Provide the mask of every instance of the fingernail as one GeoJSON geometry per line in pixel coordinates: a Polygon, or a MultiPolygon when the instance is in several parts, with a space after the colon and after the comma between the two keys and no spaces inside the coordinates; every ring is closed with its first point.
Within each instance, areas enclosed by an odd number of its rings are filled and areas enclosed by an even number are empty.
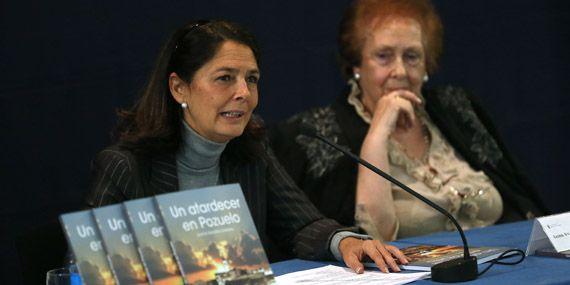
{"type": "Polygon", "coordinates": [[[357,267],[355,270],[355,272],[359,274],[363,272],[363,268],[361,267],[357,267]]]}

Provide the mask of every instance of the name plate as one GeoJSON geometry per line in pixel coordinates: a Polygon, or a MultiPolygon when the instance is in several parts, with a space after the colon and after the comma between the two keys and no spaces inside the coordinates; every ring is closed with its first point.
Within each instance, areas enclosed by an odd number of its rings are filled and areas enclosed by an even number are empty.
{"type": "Polygon", "coordinates": [[[570,212],[560,214],[542,217],[535,219],[526,253],[526,255],[532,255],[538,250],[546,250],[553,249],[558,253],[565,251],[570,250],[570,212]]]}

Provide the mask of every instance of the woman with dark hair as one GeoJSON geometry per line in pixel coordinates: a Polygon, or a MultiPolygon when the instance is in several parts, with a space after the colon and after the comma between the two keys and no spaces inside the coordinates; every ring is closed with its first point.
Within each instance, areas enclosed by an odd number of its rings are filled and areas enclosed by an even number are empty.
{"type": "Polygon", "coordinates": [[[443,29],[438,15],[429,0],[355,0],[345,13],[339,29],[339,47],[343,71],[349,80],[347,90],[330,106],[314,109],[295,116],[275,129],[272,138],[276,155],[297,184],[326,216],[334,219],[345,225],[358,225],[375,238],[387,240],[455,229],[450,221],[438,212],[401,189],[321,143],[300,134],[301,125],[312,126],[316,132],[346,147],[451,212],[464,228],[480,227],[498,223],[531,218],[547,212],[537,193],[511,157],[490,121],[474,97],[461,89],[453,87],[426,89],[423,84],[428,81],[428,73],[435,72],[442,47],[443,29]]]}
{"type": "Polygon", "coordinates": [[[184,26],[172,35],[161,50],[155,68],[141,97],[131,110],[120,112],[121,120],[116,132],[117,143],[99,153],[93,163],[93,176],[92,191],[87,200],[90,207],[95,207],[175,191],[229,183],[240,183],[262,242],[271,255],[270,238],[282,248],[301,258],[324,259],[334,256],[347,264],[357,272],[362,272],[363,267],[360,261],[366,255],[370,256],[383,271],[391,270],[400,271],[394,261],[394,257],[405,263],[406,259],[396,248],[343,229],[337,222],[323,217],[284,171],[265,142],[261,121],[252,114],[258,102],[257,86],[260,75],[258,64],[259,51],[252,35],[236,24],[224,21],[197,21],[184,26]]]}

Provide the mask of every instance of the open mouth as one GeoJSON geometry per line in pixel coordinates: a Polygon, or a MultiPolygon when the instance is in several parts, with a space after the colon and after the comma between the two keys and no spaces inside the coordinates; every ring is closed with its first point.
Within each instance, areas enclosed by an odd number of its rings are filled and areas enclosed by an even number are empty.
{"type": "Polygon", "coordinates": [[[224,112],[222,112],[219,114],[223,117],[230,118],[239,118],[243,116],[244,116],[245,112],[241,111],[228,111],[224,112]]]}

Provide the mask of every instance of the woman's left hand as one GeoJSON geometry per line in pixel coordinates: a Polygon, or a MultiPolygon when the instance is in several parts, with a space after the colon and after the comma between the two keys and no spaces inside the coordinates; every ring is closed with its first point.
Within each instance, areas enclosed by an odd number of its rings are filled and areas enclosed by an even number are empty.
{"type": "Polygon", "coordinates": [[[388,273],[389,271],[388,267],[395,272],[399,272],[401,271],[395,260],[396,257],[402,264],[408,264],[408,261],[404,254],[395,246],[387,245],[378,240],[363,240],[352,237],[343,238],[339,245],[339,249],[345,264],[358,274],[364,273],[364,266],[361,261],[367,256],[374,261],[378,268],[383,272],[388,273]]]}

